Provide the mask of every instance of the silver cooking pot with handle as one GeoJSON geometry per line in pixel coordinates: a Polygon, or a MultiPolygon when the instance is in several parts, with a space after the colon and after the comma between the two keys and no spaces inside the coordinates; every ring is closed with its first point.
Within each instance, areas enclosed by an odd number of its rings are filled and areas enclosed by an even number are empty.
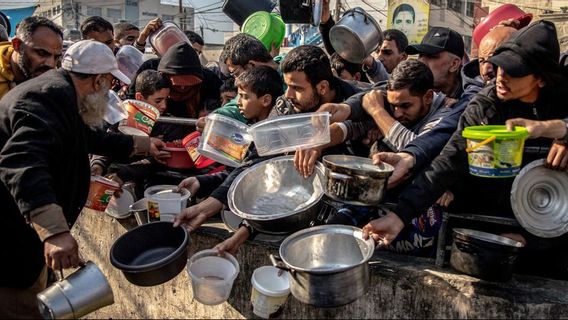
{"type": "Polygon", "coordinates": [[[362,205],[364,206],[377,205],[383,200],[387,187],[388,180],[394,170],[392,166],[384,162],[379,165],[374,165],[371,159],[360,157],[344,155],[328,155],[323,157],[323,163],[325,167],[326,183],[325,194],[329,197],[335,200],[354,205],[362,205]]]}
{"type": "Polygon", "coordinates": [[[373,18],[360,7],[356,7],[345,12],[341,19],[330,29],[329,35],[332,46],[341,57],[353,63],[360,63],[374,51],[383,41],[382,31],[379,25],[374,18],[373,18]]]}
{"type": "Polygon", "coordinates": [[[319,307],[335,307],[347,304],[359,298],[368,290],[369,280],[369,273],[368,262],[373,254],[375,247],[374,241],[370,238],[366,240],[362,240],[362,230],[356,227],[341,225],[323,225],[299,231],[286,238],[282,243],[279,250],[280,257],[270,256],[274,266],[290,272],[290,289],[295,298],[302,302],[319,307]]]}

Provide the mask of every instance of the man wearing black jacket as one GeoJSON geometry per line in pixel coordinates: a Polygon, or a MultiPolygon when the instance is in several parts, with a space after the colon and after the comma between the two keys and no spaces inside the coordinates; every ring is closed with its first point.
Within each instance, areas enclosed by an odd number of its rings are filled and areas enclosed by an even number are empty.
{"type": "MultiPolygon", "coordinates": [[[[537,120],[562,119],[568,117],[568,110],[561,107],[568,97],[565,92],[566,80],[558,71],[559,47],[555,26],[547,21],[540,21],[518,31],[498,48],[490,61],[499,67],[495,84],[489,85],[473,98],[461,117],[458,128],[440,154],[414,181],[400,196],[398,204],[394,210],[383,217],[372,221],[364,227],[364,233],[371,236],[377,241],[381,240],[387,244],[393,242],[404,227],[450,188],[456,191],[456,202],[453,209],[497,216],[513,216],[510,201],[512,178],[486,179],[469,175],[466,148],[466,140],[462,136],[463,129],[469,126],[503,124],[509,119],[518,118],[537,120]]],[[[558,254],[565,251],[565,246],[568,242],[566,236],[546,240],[532,235],[523,230],[501,230],[504,232],[512,232],[522,236],[527,243],[521,254],[521,259],[529,264],[538,262],[540,267],[529,270],[559,278],[568,278],[566,254],[558,254]]],[[[546,152],[553,141],[544,138],[526,141],[523,157],[523,166],[532,161],[541,158],[546,158],[546,152]],[[541,150],[534,153],[528,151],[541,150]]]]}
{"type": "Polygon", "coordinates": [[[36,294],[45,288],[47,279],[47,267],[54,269],[76,267],[81,263],[77,243],[69,231],[82,209],[87,199],[90,177],[88,153],[111,155],[118,159],[126,159],[133,154],[157,153],[157,147],[147,138],[133,137],[120,134],[105,134],[100,128],[108,99],[108,91],[114,76],[124,82],[129,82],[128,78],[119,71],[112,51],[105,45],[92,40],[84,40],[75,44],[68,49],[62,63],[62,69],[49,71],[14,88],[0,102],[0,201],[3,206],[1,213],[2,224],[0,262],[0,318],[39,318],[36,294]]]}

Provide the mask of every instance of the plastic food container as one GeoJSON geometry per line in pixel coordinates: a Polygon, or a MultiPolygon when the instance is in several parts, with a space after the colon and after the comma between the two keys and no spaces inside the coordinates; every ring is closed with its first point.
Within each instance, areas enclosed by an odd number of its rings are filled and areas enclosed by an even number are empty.
{"type": "Polygon", "coordinates": [[[237,167],[243,164],[244,159],[247,153],[249,147],[252,142],[252,138],[248,131],[248,126],[231,118],[216,114],[209,114],[206,123],[198,149],[199,153],[217,162],[233,167],[237,167]]]}
{"type": "Polygon", "coordinates": [[[91,176],[89,192],[85,207],[95,210],[100,211],[105,211],[115,191],[117,191],[120,187],[118,183],[112,180],[105,178],[101,176],[91,176]]]}
{"type": "Polygon", "coordinates": [[[176,169],[189,169],[194,166],[194,162],[188,154],[185,148],[177,146],[173,143],[166,143],[166,147],[162,150],[170,152],[171,155],[172,156],[166,159],[166,166],[176,169]]]}
{"type": "Polygon", "coordinates": [[[118,96],[113,90],[109,90],[108,97],[109,95],[109,100],[103,117],[106,122],[112,125],[116,124],[120,121],[125,119],[128,117],[128,113],[127,113],[122,106],[122,100],[118,96]]]}
{"type": "Polygon", "coordinates": [[[122,219],[126,218],[130,216],[130,207],[136,200],[135,193],[132,184],[125,184],[122,188],[122,193],[120,197],[112,196],[105,211],[108,215],[117,219],[122,219]]]}
{"type": "Polygon", "coordinates": [[[498,178],[511,177],[516,176],[520,171],[525,140],[528,136],[528,131],[523,127],[515,127],[515,131],[508,131],[504,125],[488,125],[484,126],[475,126],[467,127],[463,130],[462,136],[467,139],[467,146],[469,169],[470,174],[477,176],[498,178]]]}
{"type": "Polygon", "coordinates": [[[524,27],[528,25],[532,19],[532,14],[526,13],[514,4],[509,3],[498,7],[487,15],[475,28],[473,32],[473,40],[477,47],[479,47],[481,41],[486,34],[494,27],[504,20],[512,19],[516,19],[520,21],[520,28],[524,27]]]}
{"type": "Polygon", "coordinates": [[[133,80],[135,77],[138,70],[143,62],[143,54],[141,51],[130,45],[123,45],[118,51],[116,55],[117,64],[120,71],[122,71],[129,79],[133,80]]]}
{"type": "Polygon", "coordinates": [[[157,185],[149,188],[144,191],[144,195],[147,200],[147,204],[149,219],[150,222],[155,221],[167,221],[172,222],[177,214],[179,214],[187,205],[187,201],[191,194],[187,189],[183,188],[177,193],[177,186],[171,185],[157,185]]]}
{"type": "Polygon", "coordinates": [[[280,16],[275,13],[269,13],[265,11],[259,11],[249,16],[243,24],[241,30],[244,33],[250,34],[261,41],[269,52],[272,50],[272,43],[274,43],[276,48],[280,47],[284,38],[285,32],[285,25],[280,16]]]}
{"type": "Polygon", "coordinates": [[[163,56],[167,51],[170,47],[180,42],[185,42],[190,43],[190,42],[186,35],[180,29],[175,23],[169,21],[163,23],[161,28],[152,33],[149,37],[149,41],[151,45],[155,51],[159,56],[163,56]]]}
{"type": "Polygon", "coordinates": [[[201,169],[212,165],[216,162],[202,155],[198,152],[198,148],[201,140],[201,132],[195,131],[188,135],[182,140],[182,144],[189,155],[194,164],[197,169],[201,169]]]}
{"type": "Polygon", "coordinates": [[[229,298],[233,284],[239,272],[240,267],[238,261],[230,254],[226,253],[222,256],[218,256],[216,249],[210,249],[198,252],[188,259],[188,271],[191,281],[194,299],[203,304],[208,305],[215,305],[223,303],[229,298]]]}
{"type": "Polygon", "coordinates": [[[277,316],[281,311],[290,293],[289,275],[287,271],[278,276],[280,270],[272,266],[264,266],[254,270],[251,280],[252,286],[251,300],[253,307],[253,313],[258,316],[266,319],[277,316]]]}
{"type": "Polygon", "coordinates": [[[158,109],[147,103],[136,100],[125,100],[122,104],[128,115],[126,119],[120,121],[118,129],[123,133],[131,135],[145,136],[149,136],[152,129],[160,114],[158,109]]]}
{"type": "Polygon", "coordinates": [[[322,145],[330,142],[329,119],[329,113],[325,112],[316,112],[277,117],[273,119],[262,121],[250,127],[249,131],[255,143],[256,148],[260,156],[278,154],[296,150],[298,148],[310,148],[322,145]]]}

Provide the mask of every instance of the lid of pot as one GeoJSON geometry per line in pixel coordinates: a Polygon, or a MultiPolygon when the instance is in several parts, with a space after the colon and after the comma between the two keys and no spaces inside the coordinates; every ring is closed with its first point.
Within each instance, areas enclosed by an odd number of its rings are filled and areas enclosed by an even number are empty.
{"type": "Polygon", "coordinates": [[[371,159],[362,157],[345,155],[327,155],[322,158],[324,165],[333,171],[337,168],[341,168],[347,170],[351,174],[367,175],[371,177],[388,177],[393,173],[394,167],[388,163],[382,162],[378,165],[375,165],[371,159]]]}
{"type": "Polygon", "coordinates": [[[511,205],[516,218],[523,228],[537,236],[547,238],[557,237],[568,232],[568,173],[549,169],[544,166],[545,160],[541,159],[530,163],[522,169],[514,181],[511,192],[511,205]]]}
{"type": "Polygon", "coordinates": [[[524,246],[521,242],[505,237],[477,230],[460,228],[455,228],[457,229],[453,229],[454,234],[460,235],[467,238],[467,237],[495,244],[507,246],[512,247],[517,247],[519,248],[524,246]]]}

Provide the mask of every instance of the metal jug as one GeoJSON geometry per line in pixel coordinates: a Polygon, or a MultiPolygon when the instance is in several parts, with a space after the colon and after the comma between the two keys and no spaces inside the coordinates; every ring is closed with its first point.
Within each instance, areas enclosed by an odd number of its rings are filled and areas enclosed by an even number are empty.
{"type": "Polygon", "coordinates": [[[105,306],[110,305],[114,303],[114,298],[112,290],[105,276],[93,262],[88,261],[85,265],[69,276],[65,279],[61,279],[37,295],[38,301],[38,305],[40,312],[45,319],[77,319],[105,306]]]}

